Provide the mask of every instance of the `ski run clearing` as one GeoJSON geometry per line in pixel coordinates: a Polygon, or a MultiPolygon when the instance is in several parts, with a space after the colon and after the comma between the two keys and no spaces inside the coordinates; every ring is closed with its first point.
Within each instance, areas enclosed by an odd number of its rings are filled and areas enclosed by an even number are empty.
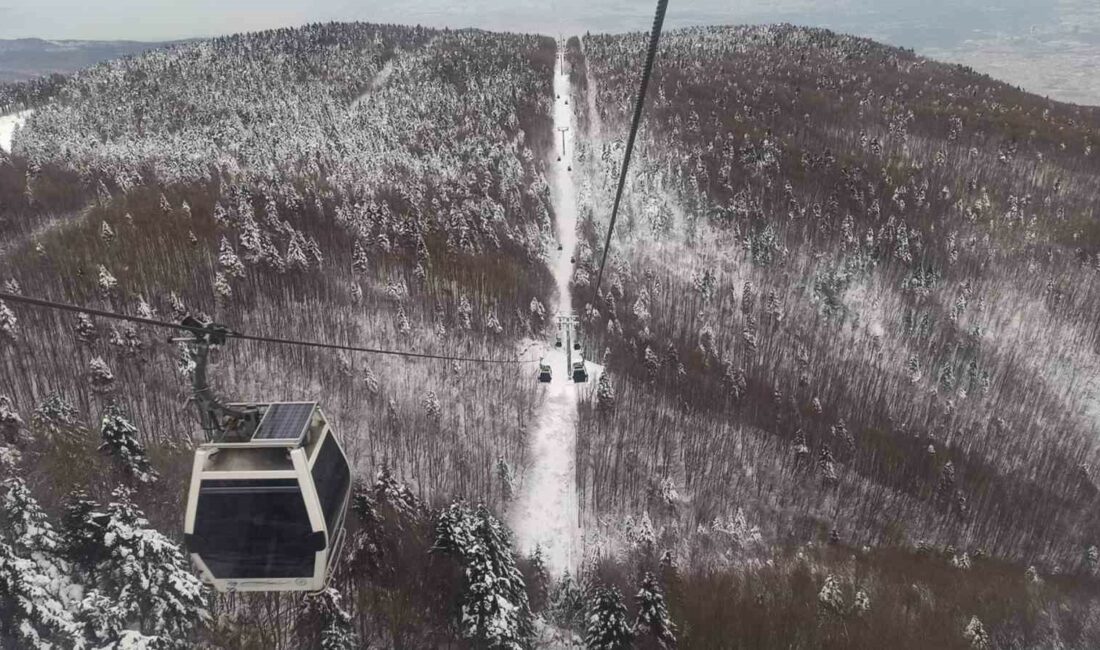
{"type": "MultiPolygon", "coordinates": [[[[530,554],[541,545],[550,572],[555,575],[574,570],[579,563],[578,550],[578,508],[576,487],[575,444],[578,398],[583,385],[574,384],[567,369],[567,357],[564,340],[562,349],[544,343],[544,360],[552,366],[552,382],[544,387],[545,393],[530,439],[530,459],[510,519],[520,551],[530,554]]],[[[556,311],[560,314],[568,313],[571,303],[569,283],[573,272],[572,258],[576,243],[576,194],[571,174],[567,171],[573,154],[574,129],[571,106],[565,103],[569,96],[569,79],[561,68],[560,56],[554,79],[554,132],[556,148],[562,161],[552,160],[551,185],[561,251],[553,251],[559,256],[553,268],[559,299],[556,311]],[[559,127],[568,127],[564,137],[565,152],[560,150],[562,143],[559,127]]],[[[600,368],[594,364],[586,363],[590,382],[597,380],[600,368]]]]}

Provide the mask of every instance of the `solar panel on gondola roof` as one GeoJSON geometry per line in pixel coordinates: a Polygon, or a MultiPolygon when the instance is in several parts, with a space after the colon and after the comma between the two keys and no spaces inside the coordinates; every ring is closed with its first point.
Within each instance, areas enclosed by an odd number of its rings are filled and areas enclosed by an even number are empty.
{"type": "Polygon", "coordinates": [[[251,439],[272,441],[283,440],[299,440],[304,436],[317,403],[311,402],[301,403],[278,403],[269,405],[257,430],[251,439]]]}

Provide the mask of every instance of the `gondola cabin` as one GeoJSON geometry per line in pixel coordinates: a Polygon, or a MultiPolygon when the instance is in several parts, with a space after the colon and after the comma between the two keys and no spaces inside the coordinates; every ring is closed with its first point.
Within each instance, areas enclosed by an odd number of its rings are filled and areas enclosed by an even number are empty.
{"type": "Polygon", "coordinates": [[[572,362],[572,378],[575,383],[586,383],[588,380],[588,375],[583,358],[581,358],[572,362]]]}
{"type": "Polygon", "coordinates": [[[541,383],[550,383],[552,380],[551,366],[540,360],[539,367],[538,381],[541,383]]]}
{"type": "Polygon", "coordinates": [[[234,442],[209,442],[196,449],[185,519],[185,542],[203,579],[219,591],[319,591],[325,586],[340,547],[351,485],[350,468],[340,441],[317,404],[312,402],[236,405],[232,407],[259,410],[259,422],[247,439],[233,438],[234,442]]]}

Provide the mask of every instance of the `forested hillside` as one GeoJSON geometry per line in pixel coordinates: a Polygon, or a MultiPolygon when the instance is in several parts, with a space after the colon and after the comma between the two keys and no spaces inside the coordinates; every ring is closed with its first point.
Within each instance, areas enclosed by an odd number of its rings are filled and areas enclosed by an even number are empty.
{"type": "Polygon", "coordinates": [[[965,629],[974,615],[996,647],[1090,646],[1098,642],[1091,612],[1100,524],[1097,482],[1100,262],[1095,198],[1100,187],[1100,111],[1043,100],[962,68],[923,60],[909,52],[819,30],[775,27],[693,29],[664,35],[602,296],[591,294],[637,82],[645,35],[589,36],[571,41],[569,56],[588,144],[579,153],[588,252],[579,255],[574,304],[605,349],[609,381],[581,418],[578,471],[589,534],[613,555],[645,542],[618,571],[655,570],[664,551],[682,570],[677,611],[691,647],[723,647],[727,638],[749,647],[966,647],[965,629]],[[822,628],[817,592],[831,609],[822,628]]]}
{"type": "MultiPolygon", "coordinates": [[[[518,341],[540,333],[553,286],[543,260],[552,222],[543,166],[551,136],[549,109],[554,42],[547,38],[358,24],[332,24],[243,35],[184,45],[87,69],[46,90],[42,84],[7,89],[35,111],[15,136],[12,154],[0,163],[0,277],[9,291],[130,314],[177,320],[189,313],[251,333],[470,357],[516,358],[518,341]]],[[[235,343],[216,354],[213,373],[219,392],[233,400],[318,399],[341,431],[362,488],[355,509],[368,525],[349,545],[349,563],[359,566],[386,548],[384,527],[398,524],[372,516],[398,496],[425,538],[403,551],[417,561],[399,572],[396,556],[379,562],[388,579],[366,582],[364,572],[351,572],[337,585],[365,643],[388,645],[398,638],[451,638],[452,607],[444,585],[459,582],[444,559],[427,567],[422,560],[436,540],[427,508],[465,496],[499,511],[502,495],[497,468],[523,463],[525,423],[536,395],[529,366],[450,363],[235,343]],[[383,467],[390,477],[371,487],[383,467]],[[409,602],[391,609],[390,598],[409,602]]],[[[82,489],[91,510],[141,507],[153,528],[178,541],[197,422],[188,402],[191,362],[183,349],[165,341],[169,332],[14,305],[0,305],[2,422],[11,462],[1,521],[80,507],[70,493],[82,489]],[[12,499],[25,485],[38,501],[17,511],[12,499]],[[133,492],[113,494],[119,483],[133,492]]],[[[149,613],[120,612],[112,624],[87,632],[93,572],[74,570],[81,554],[66,543],[50,542],[86,602],[60,587],[47,594],[58,611],[11,613],[0,625],[4,646],[52,642],[68,648],[79,635],[105,645],[127,626],[167,644],[175,628],[159,628],[149,613]]],[[[164,615],[194,636],[234,647],[305,647],[296,599],[212,599],[208,594],[164,615]]],[[[150,598],[149,586],[129,591],[112,582],[100,595],[127,608],[150,598]]],[[[24,562],[40,547],[20,547],[6,537],[2,562],[24,562]]],[[[0,585],[0,609],[12,608],[30,586],[0,585]]],[[[405,640],[406,647],[431,647],[437,642],[405,640]]]]}

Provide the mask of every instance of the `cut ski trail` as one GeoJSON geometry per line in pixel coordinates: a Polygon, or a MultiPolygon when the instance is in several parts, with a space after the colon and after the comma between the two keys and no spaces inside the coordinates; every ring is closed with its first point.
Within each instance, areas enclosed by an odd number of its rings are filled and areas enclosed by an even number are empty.
{"type": "MultiPolygon", "coordinates": [[[[578,417],[577,408],[579,386],[571,381],[565,349],[543,344],[544,360],[552,366],[552,382],[543,388],[546,392],[535,421],[529,444],[529,460],[518,497],[513,506],[510,519],[520,549],[528,554],[541,545],[550,572],[555,575],[575,570],[578,560],[578,521],[575,461],[575,440],[578,417]]],[[[554,130],[555,152],[551,160],[551,189],[561,251],[553,251],[558,257],[553,268],[559,299],[555,312],[562,315],[571,311],[570,283],[576,240],[576,194],[571,174],[567,170],[573,155],[574,130],[572,104],[568,104],[570,85],[559,58],[554,75],[554,130]],[[560,127],[570,128],[565,134],[563,151],[560,127]]],[[[588,363],[590,377],[595,368],[588,363]]]]}

